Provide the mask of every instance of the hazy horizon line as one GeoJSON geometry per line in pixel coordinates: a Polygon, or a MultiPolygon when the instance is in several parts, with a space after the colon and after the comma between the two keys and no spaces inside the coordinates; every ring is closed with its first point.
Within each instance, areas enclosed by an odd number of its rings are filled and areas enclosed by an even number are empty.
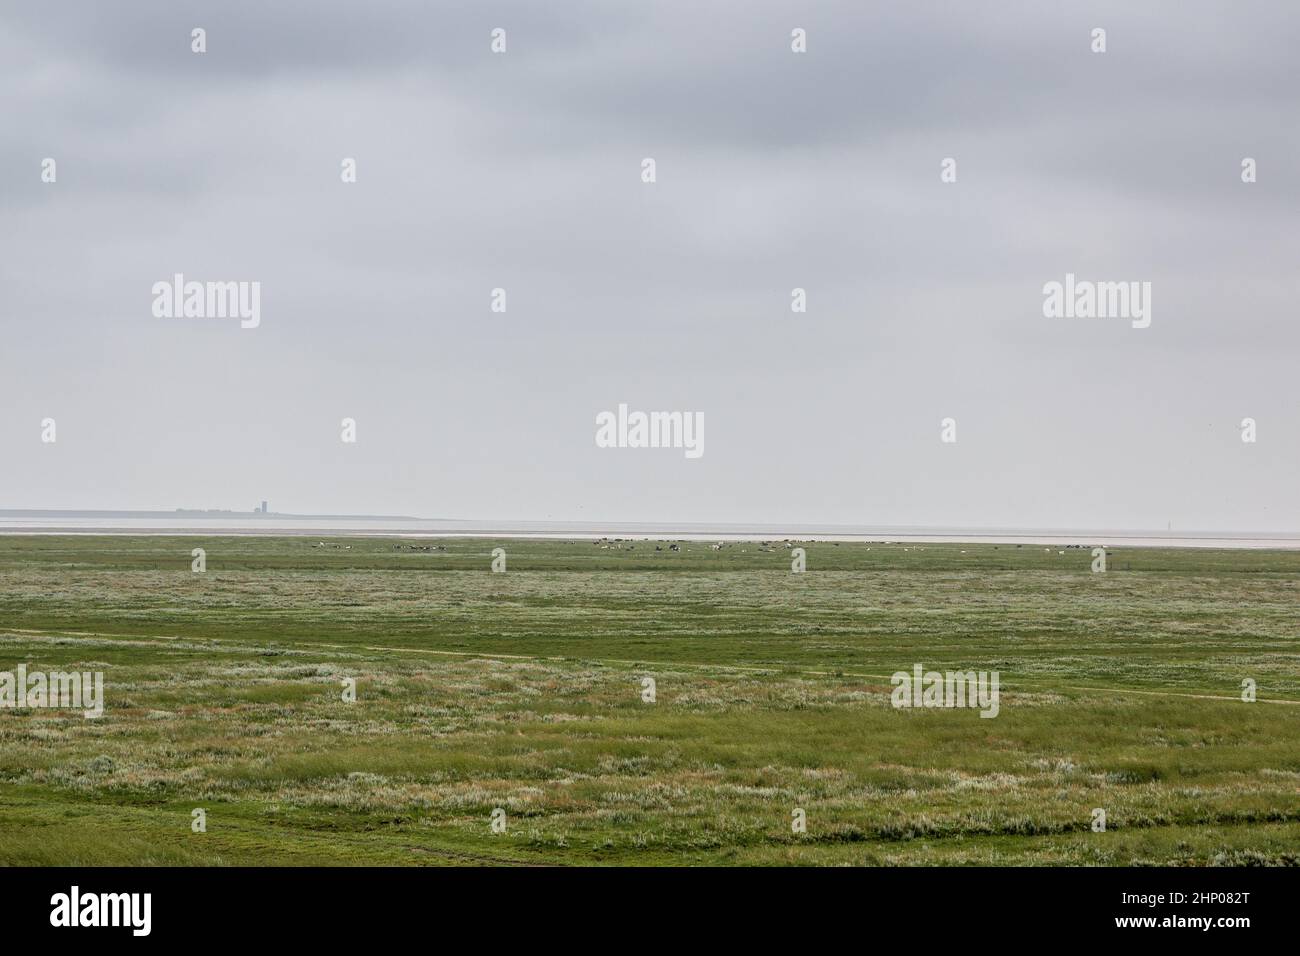
{"type": "MultiPolygon", "coordinates": [[[[983,525],[842,523],[807,521],[683,521],[631,519],[511,519],[362,514],[301,514],[290,512],[239,511],[232,509],[43,509],[0,509],[0,531],[11,533],[61,529],[22,523],[5,528],[6,524],[42,518],[64,521],[119,519],[145,521],[176,520],[195,521],[248,520],[260,523],[279,521],[297,523],[305,521],[382,522],[404,525],[438,525],[447,527],[409,530],[440,530],[450,533],[586,534],[599,532],[622,533],[746,534],[775,537],[792,534],[853,536],[886,535],[929,537],[964,535],[979,537],[1038,537],[1055,535],[1070,538],[1091,536],[1172,540],[1208,539],[1300,540],[1300,531],[1257,531],[1217,528],[1162,529],[1146,528],[1085,528],[983,525]]],[[[376,533],[403,530],[399,528],[373,528],[376,533]]],[[[365,528],[341,528],[336,530],[358,532],[365,528]]],[[[85,529],[107,531],[116,529],[89,527],[85,529]]],[[[328,528],[303,529],[325,533],[328,528]]],[[[178,527],[155,530],[186,530],[178,527]]]]}

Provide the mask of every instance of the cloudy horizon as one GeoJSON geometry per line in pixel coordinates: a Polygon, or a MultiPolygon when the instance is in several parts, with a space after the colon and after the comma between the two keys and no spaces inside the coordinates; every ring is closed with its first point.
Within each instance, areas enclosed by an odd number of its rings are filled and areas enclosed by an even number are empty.
{"type": "Polygon", "coordinates": [[[0,11],[0,103],[3,107],[0,412],[0,509],[247,509],[264,498],[278,511],[517,520],[1268,531],[1299,531],[1300,399],[1295,393],[1300,67],[1300,10],[1282,2],[914,4],[882,11],[847,2],[612,5],[573,1],[555,9],[515,2],[433,7],[412,3],[140,3],[121,9],[80,2],[0,11]],[[1151,283],[1149,328],[1121,318],[1045,318],[1043,287],[1067,279],[1151,283]],[[153,288],[175,277],[260,284],[260,322],[157,316],[153,288]],[[705,449],[598,447],[597,417],[620,407],[703,415],[705,449]],[[791,52],[793,28],[807,30],[807,53],[791,52]],[[506,30],[507,52],[490,51],[492,29],[506,30]],[[806,290],[807,312],[791,312],[792,289],[806,290]],[[206,30],[206,53],[191,52],[193,28],[206,30]],[[1241,181],[1245,157],[1257,161],[1258,181],[1241,181]],[[1089,49],[1096,27],[1106,29],[1106,53],[1089,49]],[[940,181],[946,157],[956,159],[957,182],[940,181]],[[491,311],[493,289],[506,289],[507,311],[491,311]],[[340,441],[342,420],[355,420],[356,442],[340,441]],[[1242,419],[1256,421],[1257,441],[1242,442],[1242,419]],[[44,159],[57,161],[57,181],[42,182],[44,159]],[[941,441],[943,420],[954,419],[957,442],[941,441]],[[346,158],[356,159],[356,183],[339,175],[346,158]],[[642,182],[644,158],[655,159],[655,182],[642,182]],[[42,441],[45,419],[57,422],[57,441],[42,441]]]}

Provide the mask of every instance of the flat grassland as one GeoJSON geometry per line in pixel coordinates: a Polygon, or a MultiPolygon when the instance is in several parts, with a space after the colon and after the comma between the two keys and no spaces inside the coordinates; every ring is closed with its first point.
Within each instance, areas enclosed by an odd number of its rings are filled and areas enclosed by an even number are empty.
{"type": "Polygon", "coordinates": [[[806,543],[808,573],[792,574],[786,544],[627,542],[384,538],[0,536],[0,669],[104,671],[106,712],[98,721],[64,710],[0,710],[0,864],[1224,864],[1300,862],[1300,552],[1115,549],[1107,574],[1092,574],[1090,551],[1026,545],[806,543]],[[983,720],[975,709],[893,709],[889,675],[919,663],[928,669],[1000,671],[1001,713],[983,720]],[[508,551],[506,574],[488,570],[494,547],[508,551]],[[206,549],[207,572],[192,573],[190,550],[206,549]],[[207,833],[191,832],[193,809],[206,810],[207,833]],[[1258,702],[1241,701],[1242,680],[1257,682],[1258,702]],[[806,811],[807,833],[791,832],[794,809],[806,811]],[[1093,808],[1106,810],[1107,831],[1092,831],[1093,808]],[[645,676],[655,678],[657,701],[641,700],[645,676]],[[504,834],[489,826],[494,808],[506,811],[504,834]],[[343,701],[344,679],[356,679],[356,702],[343,701]]]}

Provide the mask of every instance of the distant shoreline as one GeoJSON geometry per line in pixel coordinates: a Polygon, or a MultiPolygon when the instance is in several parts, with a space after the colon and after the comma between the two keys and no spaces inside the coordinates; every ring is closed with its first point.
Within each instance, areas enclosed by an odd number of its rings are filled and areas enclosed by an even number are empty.
{"type": "Polygon", "coordinates": [[[81,519],[96,520],[112,518],[134,520],[212,520],[249,519],[253,520],[382,521],[401,521],[405,522],[425,520],[410,516],[392,515],[305,515],[259,511],[240,511],[220,509],[178,509],[170,510],[88,510],[66,509],[0,509],[0,522],[30,518],[49,518],[61,520],[76,520],[81,519]]]}
{"type": "Polygon", "coordinates": [[[1208,531],[1168,532],[1064,529],[963,528],[778,524],[551,521],[483,521],[460,519],[423,519],[394,516],[334,516],[192,511],[158,512],[97,512],[0,510],[0,535],[278,536],[361,537],[597,539],[751,541],[772,540],[1033,545],[1119,546],[1165,548],[1300,549],[1300,532],[1230,532],[1208,531]]]}

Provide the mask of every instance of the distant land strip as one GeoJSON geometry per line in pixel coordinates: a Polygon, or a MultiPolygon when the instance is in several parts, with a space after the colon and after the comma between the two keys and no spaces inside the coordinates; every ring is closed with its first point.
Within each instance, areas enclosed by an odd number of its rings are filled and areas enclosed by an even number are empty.
{"type": "Polygon", "coordinates": [[[607,538],[747,541],[760,540],[1041,545],[1111,546],[1165,548],[1300,549],[1300,532],[1262,532],[1210,530],[1183,531],[992,528],[844,525],[797,523],[488,520],[449,518],[434,519],[395,515],[331,515],[211,509],[134,510],[0,509],[0,534],[209,535],[276,535],[535,538],[607,538]]]}

